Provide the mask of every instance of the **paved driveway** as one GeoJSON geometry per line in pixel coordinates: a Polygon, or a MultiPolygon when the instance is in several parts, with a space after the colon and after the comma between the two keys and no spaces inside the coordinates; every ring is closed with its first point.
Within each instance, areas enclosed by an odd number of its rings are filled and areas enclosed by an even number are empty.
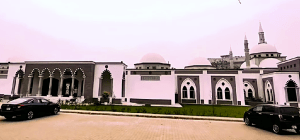
{"type": "Polygon", "coordinates": [[[60,113],[59,115],[42,117],[27,121],[8,121],[1,117],[0,118],[0,140],[27,140],[51,140],[55,139],[74,140],[87,140],[94,139],[111,140],[143,140],[147,139],[170,140],[172,139],[177,140],[201,140],[199,139],[208,140],[227,140],[235,140],[249,139],[266,140],[270,139],[275,140],[291,139],[299,140],[300,136],[292,132],[288,132],[283,135],[276,135],[269,131],[260,129],[255,127],[249,127],[240,122],[205,121],[201,120],[184,120],[170,119],[150,118],[136,117],[116,116],[94,115],[74,114],[60,113]]]}

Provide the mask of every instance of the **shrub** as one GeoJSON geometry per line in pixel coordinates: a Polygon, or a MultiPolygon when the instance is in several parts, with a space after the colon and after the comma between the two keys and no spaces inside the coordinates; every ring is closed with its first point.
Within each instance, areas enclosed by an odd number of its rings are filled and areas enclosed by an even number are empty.
{"type": "Polygon", "coordinates": [[[171,114],[171,111],[168,109],[166,109],[165,112],[165,114],[171,114]]]}
{"type": "Polygon", "coordinates": [[[141,108],[136,108],[136,112],[139,113],[141,112],[141,108]]]}
{"type": "Polygon", "coordinates": [[[145,108],[141,108],[141,113],[147,113],[147,110],[145,108]]]}
{"type": "Polygon", "coordinates": [[[190,115],[193,115],[193,109],[191,107],[189,110],[190,115]]]}
{"type": "Polygon", "coordinates": [[[152,111],[152,113],[157,114],[159,114],[161,110],[161,108],[154,108],[152,111]]]}
{"type": "Polygon", "coordinates": [[[183,115],[187,115],[187,110],[185,109],[183,109],[182,112],[183,115]]]}
{"type": "Polygon", "coordinates": [[[121,112],[125,112],[125,108],[123,106],[120,110],[121,112]]]}
{"type": "Polygon", "coordinates": [[[182,114],[180,112],[180,110],[177,110],[177,109],[173,111],[174,113],[174,114],[178,115],[182,114]]]}
{"type": "Polygon", "coordinates": [[[102,98],[105,100],[107,100],[110,94],[108,91],[104,91],[102,95],[102,98]]]}
{"type": "Polygon", "coordinates": [[[118,111],[113,107],[115,106],[111,106],[111,111],[116,112],[114,111],[118,111]]]}

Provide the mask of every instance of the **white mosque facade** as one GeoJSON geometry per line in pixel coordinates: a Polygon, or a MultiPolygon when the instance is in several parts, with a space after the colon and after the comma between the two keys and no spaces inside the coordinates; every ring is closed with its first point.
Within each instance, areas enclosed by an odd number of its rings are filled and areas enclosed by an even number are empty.
{"type": "MultiPolygon", "coordinates": [[[[167,63],[161,55],[154,53],[150,53],[141,58],[140,62],[136,63],[133,68],[129,68],[122,62],[104,62],[82,61],[40,61],[10,62],[0,63],[0,95],[11,96],[41,96],[51,99],[68,99],[76,97],[80,100],[91,98],[96,98],[100,101],[104,92],[109,93],[110,102],[114,104],[128,104],[132,103],[139,104],[173,105],[178,103],[187,104],[204,104],[237,105],[246,105],[248,100],[254,100],[266,103],[296,106],[300,106],[299,83],[300,61],[300,57],[293,58],[285,61],[286,57],[281,55],[274,46],[270,45],[265,42],[264,33],[260,24],[259,31],[259,44],[253,47],[249,50],[246,36],[244,41],[245,57],[245,62],[241,65],[240,69],[217,69],[212,66],[208,59],[201,57],[196,58],[192,60],[182,69],[177,69],[171,68],[171,64],[167,63]]],[[[232,52],[231,57],[230,61],[232,61],[232,52]]]]}

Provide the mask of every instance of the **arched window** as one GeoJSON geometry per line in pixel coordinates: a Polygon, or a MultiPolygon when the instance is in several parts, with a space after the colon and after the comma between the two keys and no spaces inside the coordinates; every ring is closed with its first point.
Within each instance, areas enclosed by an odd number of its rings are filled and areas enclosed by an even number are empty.
{"type": "Polygon", "coordinates": [[[217,90],[217,94],[218,98],[217,96],[218,99],[223,99],[222,95],[223,93],[222,94],[222,89],[219,87],[217,90]]]}
{"type": "Polygon", "coordinates": [[[230,99],[230,92],[229,88],[226,88],[225,91],[225,99],[231,100],[230,99]]]}
{"type": "Polygon", "coordinates": [[[249,98],[253,98],[253,93],[251,89],[248,89],[248,96],[249,98]]]}
{"type": "Polygon", "coordinates": [[[273,87],[271,83],[267,80],[265,83],[265,87],[264,85],[265,89],[265,96],[266,100],[265,98],[266,102],[270,101],[268,102],[273,102],[274,98],[273,100],[274,96],[273,98],[273,87]]]}
{"type": "Polygon", "coordinates": [[[270,96],[269,89],[267,89],[267,94],[268,98],[267,96],[268,101],[270,101],[270,96]]]}
{"type": "Polygon", "coordinates": [[[187,89],[185,85],[182,90],[183,96],[183,98],[187,98],[187,89]]]}
{"type": "Polygon", "coordinates": [[[273,91],[274,90],[270,89],[270,101],[273,101],[273,91]]]}
{"type": "Polygon", "coordinates": [[[191,86],[190,89],[190,98],[195,98],[195,94],[193,86],[191,86]]]}
{"type": "Polygon", "coordinates": [[[246,92],[244,88],[244,97],[246,97],[246,92]]]}
{"type": "Polygon", "coordinates": [[[287,92],[288,101],[297,101],[296,87],[297,87],[295,83],[292,81],[290,81],[286,84],[287,92]]]}

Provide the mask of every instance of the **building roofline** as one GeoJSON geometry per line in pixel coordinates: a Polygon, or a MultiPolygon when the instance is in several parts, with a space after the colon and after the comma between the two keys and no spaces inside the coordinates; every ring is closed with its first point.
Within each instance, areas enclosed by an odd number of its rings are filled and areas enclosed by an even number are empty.
{"type": "Polygon", "coordinates": [[[300,56],[296,56],[298,57],[291,58],[287,60],[280,62],[276,63],[279,65],[282,64],[295,60],[300,59],[300,56]]]}
{"type": "Polygon", "coordinates": [[[144,62],[140,63],[136,63],[133,65],[137,65],[150,64],[156,64],[165,65],[169,65],[170,67],[171,64],[166,63],[152,62],[144,62]]]}

